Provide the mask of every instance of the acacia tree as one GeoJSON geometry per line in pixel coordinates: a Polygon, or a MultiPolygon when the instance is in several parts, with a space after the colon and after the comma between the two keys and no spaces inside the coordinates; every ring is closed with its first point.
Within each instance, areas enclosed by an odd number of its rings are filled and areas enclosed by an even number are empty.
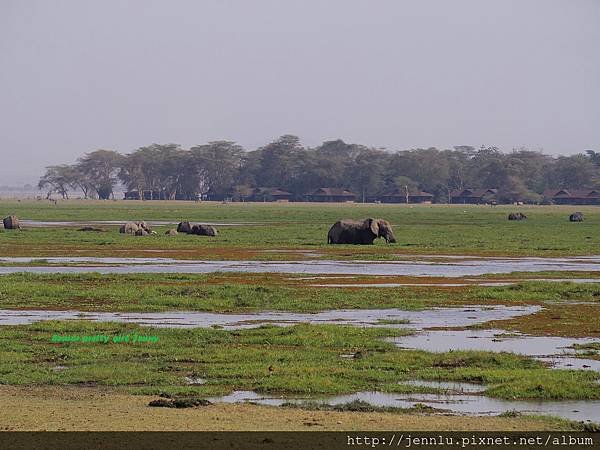
{"type": "Polygon", "coordinates": [[[114,188],[118,182],[117,175],[122,165],[123,156],[115,151],[107,150],[97,150],[87,154],[78,160],[77,166],[86,179],[90,186],[97,194],[100,199],[107,199],[113,194],[114,188]]]}
{"type": "Polygon", "coordinates": [[[395,181],[398,177],[405,177],[411,181],[411,192],[418,188],[434,194],[436,197],[445,196],[448,190],[447,186],[450,175],[450,163],[445,152],[441,152],[437,149],[432,147],[427,149],[418,149],[407,151],[398,152],[390,156],[389,163],[386,172],[386,189],[399,188],[405,192],[407,184],[399,187],[395,181]],[[418,185],[414,187],[414,182],[418,185]]]}
{"type": "Polygon", "coordinates": [[[122,183],[126,186],[128,190],[136,190],[139,194],[141,200],[144,200],[145,191],[148,187],[148,182],[146,178],[146,173],[144,169],[145,157],[142,150],[139,149],[125,156],[124,156],[118,175],[118,176],[122,183]]]}
{"type": "Polygon", "coordinates": [[[86,176],[81,170],[78,165],[75,164],[70,166],[71,170],[71,180],[70,187],[75,190],[81,190],[84,195],[84,199],[92,198],[96,198],[97,196],[90,182],[86,176]]]}
{"type": "Polygon", "coordinates": [[[40,190],[45,189],[47,190],[46,198],[49,198],[55,192],[61,195],[63,199],[68,199],[68,188],[73,185],[75,178],[75,171],[74,167],[63,163],[62,165],[48,166],[44,175],[39,179],[38,187],[40,190]]]}
{"type": "Polygon", "coordinates": [[[585,152],[590,159],[596,166],[600,166],[600,152],[597,152],[593,150],[586,150],[586,152],[585,152]]]}
{"type": "Polygon", "coordinates": [[[389,162],[389,155],[381,150],[365,148],[361,150],[355,159],[350,171],[348,180],[351,180],[350,187],[359,193],[361,201],[365,202],[368,196],[376,195],[380,192],[384,186],[384,175],[385,169],[389,162]]]}
{"type": "Polygon", "coordinates": [[[197,146],[190,148],[190,161],[194,168],[195,175],[199,193],[204,194],[208,193],[215,198],[225,198],[232,191],[233,187],[236,183],[242,163],[243,148],[234,142],[228,141],[213,141],[206,144],[197,146]]]}
{"type": "Polygon", "coordinates": [[[437,200],[442,200],[448,203],[451,199],[451,192],[454,190],[461,190],[467,187],[472,182],[469,169],[469,161],[475,152],[475,148],[468,146],[457,146],[452,150],[444,150],[442,153],[448,164],[448,177],[444,184],[444,192],[437,195],[437,200]]]}
{"type": "Polygon", "coordinates": [[[337,140],[324,142],[321,146],[307,151],[303,168],[303,176],[300,177],[297,185],[302,192],[305,193],[320,187],[336,187],[348,184],[349,175],[358,154],[366,148],[356,144],[347,144],[343,141],[339,139],[337,140]]]}
{"type": "Polygon", "coordinates": [[[580,189],[592,186],[598,177],[598,168],[590,158],[582,154],[577,154],[572,156],[561,156],[557,158],[550,173],[551,183],[558,187],[568,189],[580,189]]]}
{"type": "Polygon", "coordinates": [[[183,190],[182,186],[185,178],[191,173],[186,167],[192,164],[190,152],[181,149],[178,144],[170,144],[162,146],[158,159],[160,163],[159,177],[160,189],[162,198],[170,200],[174,200],[179,192],[183,190]]]}
{"type": "Polygon", "coordinates": [[[302,174],[301,162],[305,158],[306,154],[305,150],[302,146],[298,137],[291,135],[284,135],[258,150],[260,153],[258,171],[254,176],[258,186],[271,187],[279,187],[285,189],[292,189],[295,183],[302,174]]]}
{"type": "Polygon", "coordinates": [[[149,146],[142,147],[124,157],[121,162],[121,166],[118,174],[119,178],[128,189],[138,191],[141,199],[145,199],[148,190],[150,200],[156,198],[163,199],[174,199],[182,189],[182,180],[188,173],[186,166],[189,162],[189,152],[182,150],[178,144],[153,144],[149,146]]]}
{"type": "Polygon", "coordinates": [[[507,179],[508,175],[507,171],[506,156],[496,147],[487,147],[482,146],[473,156],[469,161],[470,171],[472,175],[472,182],[477,185],[470,187],[485,188],[499,188],[507,179]]]}
{"type": "Polygon", "coordinates": [[[506,156],[506,162],[508,175],[513,178],[512,183],[522,183],[529,196],[534,192],[543,192],[546,187],[555,187],[546,185],[546,178],[544,175],[548,172],[554,161],[553,158],[538,151],[531,151],[525,148],[519,148],[514,150],[506,156]]]}
{"type": "Polygon", "coordinates": [[[68,189],[81,189],[85,197],[97,196],[105,199],[110,197],[118,180],[131,190],[137,190],[141,197],[168,199],[180,198],[191,199],[200,194],[209,194],[213,200],[226,197],[249,198],[256,187],[274,187],[289,191],[298,199],[308,192],[320,187],[341,187],[354,190],[362,201],[398,188],[402,192],[420,189],[433,193],[435,201],[446,201],[452,190],[468,188],[498,188],[499,199],[506,201],[523,200],[535,201],[548,188],[580,189],[594,187],[600,180],[600,153],[589,150],[579,155],[555,157],[523,148],[505,154],[495,147],[483,147],[459,146],[447,151],[433,148],[391,152],[337,140],[327,141],[315,148],[304,148],[297,136],[285,135],[256,150],[245,152],[242,147],[231,141],[215,141],[193,147],[188,151],[175,144],[154,144],[140,148],[125,156],[111,150],[98,150],[85,155],[74,165],[48,166],[38,186],[68,199],[68,189]]]}

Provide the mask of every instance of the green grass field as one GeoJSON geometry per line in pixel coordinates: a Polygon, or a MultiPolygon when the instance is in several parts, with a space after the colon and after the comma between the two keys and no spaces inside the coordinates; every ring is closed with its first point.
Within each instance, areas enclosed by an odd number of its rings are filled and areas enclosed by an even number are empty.
{"type": "Polygon", "coordinates": [[[597,373],[591,372],[544,369],[538,361],[506,353],[476,352],[452,352],[436,354],[419,351],[401,350],[381,339],[406,333],[399,329],[347,327],[330,325],[299,325],[288,327],[265,326],[255,329],[236,331],[208,329],[155,329],[124,324],[67,322],[46,322],[28,326],[2,327],[0,331],[0,384],[55,384],[84,385],[94,384],[126,387],[137,393],[158,393],[212,395],[238,390],[288,394],[336,394],[367,390],[377,390],[389,392],[423,392],[429,389],[399,384],[402,380],[416,379],[466,381],[488,384],[488,394],[502,398],[575,399],[600,399],[597,373]],[[51,343],[54,334],[69,335],[153,335],[159,337],[156,343],[51,343]],[[205,378],[207,383],[199,386],[190,386],[185,376],[205,378]],[[342,354],[355,354],[360,352],[361,358],[341,358],[342,354]]]}
{"type": "Polygon", "coordinates": [[[240,226],[220,227],[220,234],[216,239],[184,235],[169,237],[162,235],[168,227],[157,227],[158,235],[141,238],[119,235],[116,227],[110,227],[108,233],[82,233],[71,227],[27,229],[20,233],[0,231],[0,252],[4,255],[20,255],[47,256],[78,251],[99,252],[104,256],[114,252],[130,251],[135,255],[149,249],[161,249],[179,253],[179,258],[201,257],[213,259],[238,259],[237,252],[247,252],[242,258],[263,259],[281,259],[282,255],[251,252],[259,249],[292,248],[323,250],[324,257],[347,258],[392,259],[399,254],[537,255],[544,256],[600,254],[600,241],[597,234],[600,223],[600,208],[590,207],[523,206],[502,206],[494,207],[459,205],[313,204],[296,203],[234,204],[149,201],[145,202],[127,201],[64,201],[56,205],[41,201],[1,201],[0,215],[16,214],[23,219],[50,221],[135,220],[159,220],[240,223],[240,226]],[[328,228],[339,218],[364,218],[369,216],[385,218],[393,224],[398,242],[387,246],[378,240],[376,246],[326,246],[328,228]],[[516,210],[526,212],[528,219],[522,222],[508,222],[507,213],[516,210]],[[575,210],[582,210],[586,218],[584,223],[568,223],[568,215],[575,210]]]}
{"type": "Polygon", "coordinates": [[[289,284],[262,274],[134,274],[130,275],[70,274],[55,274],[47,275],[19,273],[1,276],[0,308],[69,309],[88,311],[167,311],[172,310],[222,312],[247,312],[269,310],[304,312],[315,312],[332,309],[366,309],[395,308],[411,310],[452,305],[487,304],[541,304],[546,301],[600,304],[600,284],[590,283],[522,282],[516,285],[491,287],[471,286],[450,289],[432,286],[381,288],[331,288],[303,286],[299,276],[289,277],[289,284]]]}

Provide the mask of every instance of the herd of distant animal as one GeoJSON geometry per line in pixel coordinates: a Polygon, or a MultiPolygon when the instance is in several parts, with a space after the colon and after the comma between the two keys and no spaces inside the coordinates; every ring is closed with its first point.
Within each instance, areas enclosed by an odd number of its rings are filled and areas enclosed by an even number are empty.
{"type": "MultiPolygon", "coordinates": [[[[165,235],[170,236],[174,236],[181,233],[205,236],[211,236],[213,237],[218,235],[218,230],[213,225],[197,224],[193,224],[188,221],[178,223],[177,229],[170,229],[165,232],[165,235]]],[[[123,234],[130,234],[138,236],[145,236],[158,233],[151,230],[147,223],[143,221],[139,221],[135,222],[127,222],[119,228],[119,232],[123,234]]],[[[93,231],[91,230],[79,229],[82,231],[93,231]]]]}
{"type": "MultiPolygon", "coordinates": [[[[388,243],[395,243],[396,239],[390,223],[383,219],[368,218],[363,220],[342,219],[336,222],[329,230],[327,238],[328,244],[356,244],[371,245],[378,238],[382,238],[388,243]]],[[[176,229],[169,229],[164,234],[168,236],[174,236],[180,233],[203,236],[215,237],[219,233],[216,227],[206,224],[194,224],[188,221],[184,221],[179,223],[176,229]]],[[[156,234],[146,222],[142,221],[124,223],[119,229],[119,233],[140,236],[156,234]]],[[[3,219],[4,230],[20,230],[21,226],[17,216],[12,215],[3,219]]],[[[518,221],[527,219],[526,215],[520,212],[508,214],[508,221],[518,221]]],[[[575,212],[569,216],[569,222],[583,222],[583,213],[575,212]]],[[[106,231],[105,229],[88,226],[79,229],[79,231],[106,231]]]]}

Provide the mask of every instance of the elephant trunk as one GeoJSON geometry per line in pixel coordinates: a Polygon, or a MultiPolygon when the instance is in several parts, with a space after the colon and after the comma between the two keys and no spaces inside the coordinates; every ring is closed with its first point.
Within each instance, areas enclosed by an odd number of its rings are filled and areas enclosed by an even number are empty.
{"type": "Polygon", "coordinates": [[[393,233],[391,232],[390,232],[383,236],[387,243],[396,243],[396,239],[393,233]]]}

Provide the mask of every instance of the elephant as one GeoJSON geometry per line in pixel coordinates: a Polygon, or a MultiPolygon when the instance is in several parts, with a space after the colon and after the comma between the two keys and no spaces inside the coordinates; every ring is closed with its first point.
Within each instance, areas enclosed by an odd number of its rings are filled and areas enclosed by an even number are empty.
{"type": "Polygon", "coordinates": [[[376,238],[381,237],[385,239],[387,243],[395,243],[396,239],[391,226],[388,221],[381,219],[368,218],[362,221],[348,219],[344,219],[336,222],[330,229],[328,233],[328,244],[362,244],[371,245],[376,238]]]}
{"type": "Polygon", "coordinates": [[[579,212],[575,212],[569,216],[569,221],[572,222],[583,222],[584,218],[583,217],[583,213],[579,212]]]}
{"type": "Polygon", "coordinates": [[[11,230],[20,230],[21,228],[17,216],[11,215],[3,219],[3,221],[4,229],[11,230]]]}
{"type": "Polygon", "coordinates": [[[128,222],[126,223],[120,227],[119,232],[123,234],[134,234],[139,230],[139,226],[134,222],[128,222]]]}
{"type": "Polygon", "coordinates": [[[188,221],[183,221],[178,224],[176,232],[183,233],[198,235],[210,236],[214,236],[218,235],[218,230],[214,226],[210,225],[197,224],[193,224],[188,221]]]}
{"type": "Polygon", "coordinates": [[[151,228],[147,225],[145,221],[137,221],[136,224],[140,228],[147,232],[149,235],[151,232],[151,228]]]}
{"type": "Polygon", "coordinates": [[[527,219],[527,216],[524,214],[520,212],[516,212],[518,213],[510,213],[508,217],[508,220],[513,221],[518,221],[527,219]]]}
{"type": "Polygon", "coordinates": [[[180,233],[187,233],[187,234],[191,233],[192,227],[192,226],[189,221],[183,221],[178,224],[177,229],[176,231],[180,233]]]}
{"type": "Polygon", "coordinates": [[[128,222],[120,227],[119,232],[123,234],[131,234],[135,235],[140,236],[151,234],[152,231],[145,221],[138,221],[136,222],[128,222]],[[139,232],[143,231],[144,233],[139,232]]]}
{"type": "Polygon", "coordinates": [[[194,224],[191,229],[191,234],[198,235],[211,236],[213,237],[218,235],[218,231],[214,226],[210,225],[194,224]]]}

